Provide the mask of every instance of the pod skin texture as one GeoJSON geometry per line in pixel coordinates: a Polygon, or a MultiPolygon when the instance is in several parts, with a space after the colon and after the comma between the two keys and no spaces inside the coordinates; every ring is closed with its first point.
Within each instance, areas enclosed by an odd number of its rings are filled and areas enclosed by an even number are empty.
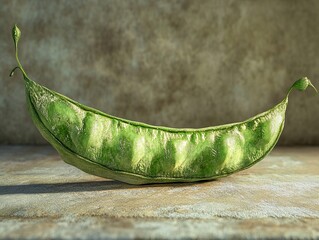
{"type": "Polygon", "coordinates": [[[271,151],[277,142],[283,130],[289,94],[293,88],[304,91],[309,85],[314,87],[307,78],[302,78],[296,81],[290,89],[286,97],[281,102],[271,109],[243,122],[198,129],[179,129],[155,126],[119,118],[104,113],[76,102],[60,94],[38,84],[30,79],[23,69],[18,58],[17,46],[21,33],[16,24],[12,30],[18,65],[10,74],[11,77],[17,67],[22,71],[25,82],[27,104],[34,123],[44,138],[57,150],[64,161],[90,174],[113,179],[131,184],[165,183],[170,182],[191,182],[205,180],[210,180],[229,175],[238,171],[248,168],[262,159],[271,151]]]}

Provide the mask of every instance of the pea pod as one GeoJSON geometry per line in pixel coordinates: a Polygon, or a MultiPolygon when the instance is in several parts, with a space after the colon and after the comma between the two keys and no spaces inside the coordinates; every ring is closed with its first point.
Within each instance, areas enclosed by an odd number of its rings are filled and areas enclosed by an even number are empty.
{"type": "Polygon", "coordinates": [[[17,26],[13,27],[13,39],[15,44],[16,58],[18,66],[10,73],[11,77],[16,69],[20,69],[24,78],[28,108],[34,123],[44,138],[57,150],[64,161],[90,174],[113,179],[132,184],[162,183],[171,182],[189,182],[214,179],[226,176],[247,168],[264,158],[273,148],[277,142],[283,130],[289,95],[292,89],[305,90],[309,85],[315,89],[309,80],[305,77],[296,81],[289,90],[285,98],[278,104],[269,110],[242,122],[218,126],[196,129],[182,129],[154,126],[109,115],[92,108],[83,105],[69,98],[47,88],[33,81],[28,77],[21,64],[18,57],[18,43],[21,33],[17,26]]]}

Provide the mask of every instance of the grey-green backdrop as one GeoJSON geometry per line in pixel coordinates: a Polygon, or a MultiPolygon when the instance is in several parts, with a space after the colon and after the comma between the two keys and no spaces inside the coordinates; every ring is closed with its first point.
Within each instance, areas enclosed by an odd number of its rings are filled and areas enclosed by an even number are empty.
{"type": "MultiPolygon", "coordinates": [[[[45,142],[34,127],[26,110],[24,88],[20,74],[12,78],[8,77],[10,70],[16,66],[11,35],[11,27],[16,22],[22,31],[20,58],[29,76],[38,82],[78,101],[113,115],[157,125],[165,125],[173,127],[203,127],[244,120],[271,107],[282,99],[293,81],[303,76],[308,76],[319,87],[319,1],[268,0],[264,1],[235,1],[229,0],[201,1],[142,1],[117,0],[109,1],[52,1],[44,0],[24,1],[0,0],[0,132],[0,144],[37,144],[45,142]]],[[[296,92],[291,96],[284,132],[280,141],[282,145],[319,145],[319,96],[315,96],[314,91],[304,93],[296,92]]]]}

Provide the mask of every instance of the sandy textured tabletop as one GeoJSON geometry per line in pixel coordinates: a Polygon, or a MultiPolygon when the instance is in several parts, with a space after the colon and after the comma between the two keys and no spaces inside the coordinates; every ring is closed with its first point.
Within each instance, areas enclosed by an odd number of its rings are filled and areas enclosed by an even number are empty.
{"type": "Polygon", "coordinates": [[[248,170],[214,181],[191,184],[172,184],[135,186],[91,176],[63,162],[51,147],[1,146],[0,151],[0,238],[76,238],[80,239],[119,238],[162,238],[173,237],[177,239],[186,237],[217,238],[229,237],[244,238],[319,238],[319,148],[277,148],[265,159],[248,170]]]}

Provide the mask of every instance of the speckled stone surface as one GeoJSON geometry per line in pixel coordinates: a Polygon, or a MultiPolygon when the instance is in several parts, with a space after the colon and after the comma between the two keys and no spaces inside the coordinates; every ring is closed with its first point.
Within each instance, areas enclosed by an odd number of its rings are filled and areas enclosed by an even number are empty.
{"type": "Polygon", "coordinates": [[[319,148],[277,148],[261,162],[249,169],[216,181],[187,184],[175,184],[135,186],[91,176],[64,163],[53,149],[48,147],[1,146],[0,151],[0,238],[28,238],[49,239],[64,238],[68,239],[135,238],[163,238],[172,237],[178,239],[189,237],[194,238],[288,238],[319,238],[319,148]]]}
{"type": "MultiPolygon", "coordinates": [[[[229,0],[173,1],[169,0],[151,1],[147,0],[131,1],[106,0],[94,1],[32,0],[28,1],[0,0],[0,112],[6,115],[0,119],[0,143],[25,144],[46,143],[33,125],[26,110],[23,83],[18,73],[12,80],[7,75],[16,64],[10,30],[15,22],[23,30],[20,45],[21,60],[30,77],[40,83],[85,104],[117,116],[157,125],[164,125],[172,127],[203,127],[241,121],[268,109],[281,100],[292,83],[300,77],[307,76],[319,86],[319,27],[319,0],[271,0],[263,1],[247,0],[243,1],[229,0]]],[[[297,145],[302,144],[312,145],[319,144],[319,99],[312,91],[304,93],[294,93],[291,97],[288,109],[286,126],[279,144],[297,145]]]]}

